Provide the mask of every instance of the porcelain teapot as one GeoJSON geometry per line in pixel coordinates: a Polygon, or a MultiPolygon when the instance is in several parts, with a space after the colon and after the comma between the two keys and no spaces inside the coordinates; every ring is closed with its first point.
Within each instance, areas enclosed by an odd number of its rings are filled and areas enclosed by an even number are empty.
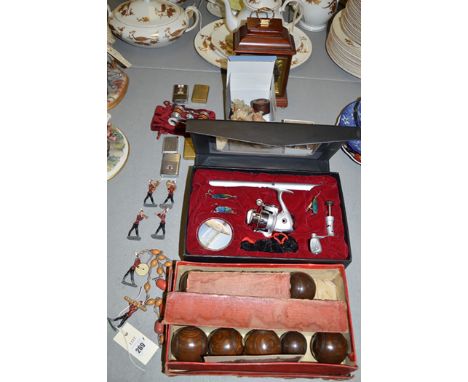
{"type": "Polygon", "coordinates": [[[166,0],[131,0],[118,5],[109,16],[108,23],[110,28],[115,35],[124,41],[132,45],[150,48],[159,48],[170,44],[184,33],[189,31],[196,27],[200,18],[199,10],[195,6],[190,6],[185,9],[173,3],[166,0]],[[189,26],[189,21],[194,16],[194,22],[192,26],[189,26]]]}
{"type": "Polygon", "coordinates": [[[223,0],[225,7],[225,23],[228,30],[232,32],[238,29],[242,22],[255,13],[261,14],[262,13],[266,13],[268,18],[276,17],[282,19],[282,15],[286,8],[287,4],[294,2],[298,4],[298,11],[296,16],[291,23],[286,23],[283,19],[283,25],[290,30],[302,17],[302,6],[299,0],[286,0],[281,6],[281,0],[242,0],[243,6],[241,11],[235,17],[234,15],[229,0],[223,0]]]}

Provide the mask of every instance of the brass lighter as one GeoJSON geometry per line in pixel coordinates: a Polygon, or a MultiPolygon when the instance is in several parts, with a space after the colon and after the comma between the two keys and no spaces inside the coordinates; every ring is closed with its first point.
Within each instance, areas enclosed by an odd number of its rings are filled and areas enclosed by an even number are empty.
{"type": "Polygon", "coordinates": [[[192,103],[207,103],[209,90],[209,85],[195,84],[194,87],[191,99],[192,103]]]}
{"type": "Polygon", "coordinates": [[[186,137],[188,138],[185,138],[183,154],[183,158],[187,160],[191,160],[195,159],[195,150],[192,139],[190,137],[186,137]]]}

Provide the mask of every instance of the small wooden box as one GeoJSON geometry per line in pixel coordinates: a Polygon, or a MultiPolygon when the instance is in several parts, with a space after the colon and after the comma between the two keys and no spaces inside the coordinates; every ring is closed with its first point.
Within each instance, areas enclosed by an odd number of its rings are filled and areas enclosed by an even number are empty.
{"type": "Polygon", "coordinates": [[[286,91],[289,74],[293,55],[296,54],[294,39],[283,25],[281,19],[257,18],[248,18],[246,23],[239,28],[234,34],[233,48],[236,55],[272,55],[277,56],[274,69],[276,101],[277,106],[282,107],[286,107],[288,103],[286,91]]]}

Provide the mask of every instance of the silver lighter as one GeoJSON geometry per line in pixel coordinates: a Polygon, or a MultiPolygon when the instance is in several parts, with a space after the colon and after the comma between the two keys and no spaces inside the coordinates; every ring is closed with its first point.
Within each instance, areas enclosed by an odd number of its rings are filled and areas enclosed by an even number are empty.
{"type": "Polygon", "coordinates": [[[170,137],[165,137],[164,139],[162,153],[162,159],[160,173],[161,177],[177,177],[179,173],[180,159],[181,156],[178,152],[178,136],[172,136],[170,137]]]}

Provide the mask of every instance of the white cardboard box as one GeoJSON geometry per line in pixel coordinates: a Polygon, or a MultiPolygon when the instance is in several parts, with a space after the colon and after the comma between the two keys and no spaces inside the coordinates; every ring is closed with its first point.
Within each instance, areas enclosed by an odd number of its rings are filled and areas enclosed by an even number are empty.
{"type": "Polygon", "coordinates": [[[226,115],[229,120],[231,108],[231,101],[235,99],[243,100],[248,106],[252,100],[260,98],[265,98],[270,100],[270,113],[271,121],[275,121],[276,107],[276,102],[274,82],[274,67],[277,56],[228,56],[226,89],[227,93],[226,98],[226,115]]]}

